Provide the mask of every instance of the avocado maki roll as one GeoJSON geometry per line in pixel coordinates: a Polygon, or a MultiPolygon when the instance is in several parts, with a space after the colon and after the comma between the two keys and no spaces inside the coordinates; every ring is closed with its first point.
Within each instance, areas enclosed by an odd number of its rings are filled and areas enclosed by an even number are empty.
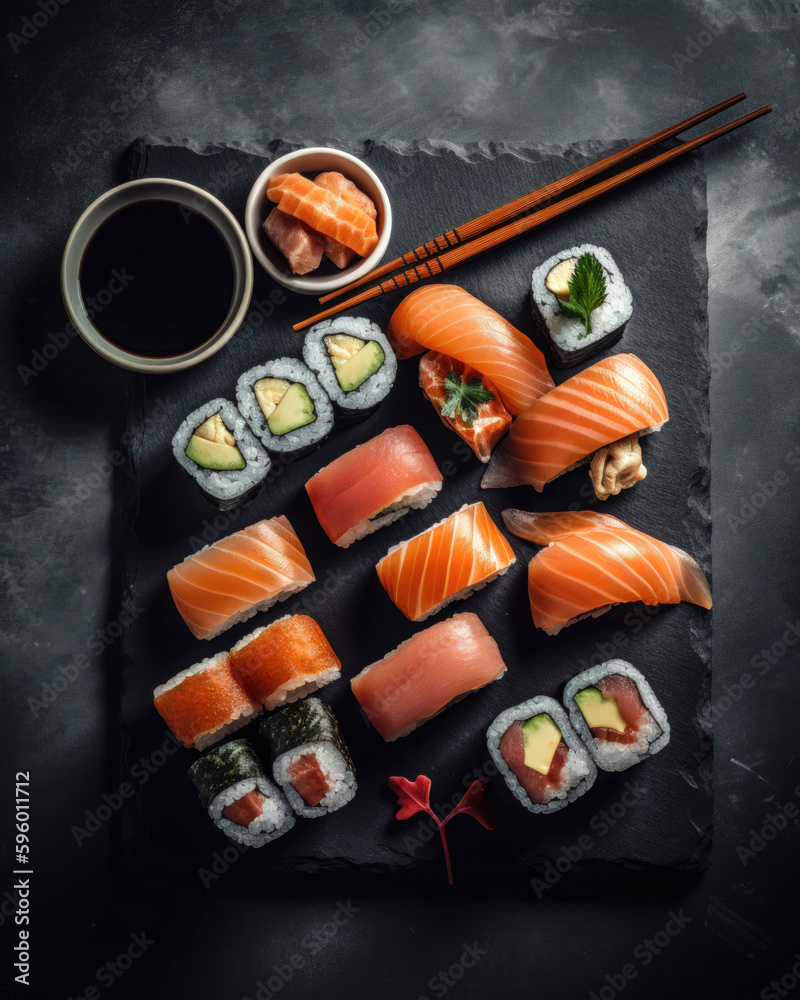
{"type": "Polygon", "coordinates": [[[300,457],[315,450],[328,436],[334,424],[332,404],[316,377],[300,360],[292,358],[281,358],[250,369],[239,377],[236,389],[237,402],[252,431],[273,456],[300,457]]]}
{"type": "Polygon", "coordinates": [[[548,259],[533,271],[531,285],[531,299],[535,338],[549,362],[558,368],[569,368],[610,347],[620,339],[632,314],[632,296],[614,259],[606,249],[588,243],[561,251],[548,259]]]}
{"type": "Polygon", "coordinates": [[[258,758],[246,739],[236,739],[216,748],[197,760],[190,768],[188,774],[199,793],[202,804],[217,827],[236,843],[251,847],[260,847],[282,835],[294,826],[295,819],[281,791],[268,779],[258,758]]]}
{"type": "Polygon", "coordinates": [[[583,672],[567,682],[563,699],[573,725],[584,742],[598,767],[606,771],[621,771],[659,752],[670,740],[670,726],[665,713],[649,684],[641,673],[627,661],[614,659],[583,672]]]}
{"type": "Polygon", "coordinates": [[[499,714],[487,731],[487,744],[492,758],[513,794],[524,807],[535,813],[550,813],[560,810],[590,789],[596,778],[597,770],[558,702],[549,697],[536,697],[499,714]]]}
{"type": "Polygon", "coordinates": [[[259,727],[273,768],[273,777],[284,792],[295,812],[306,818],[317,818],[339,809],[354,797],[357,787],[353,763],[340,731],[337,719],[329,705],[316,697],[309,697],[278,709],[265,717],[259,727]]]}
{"type": "Polygon", "coordinates": [[[393,386],[396,375],[397,361],[389,342],[378,326],[365,318],[338,316],[314,325],[306,335],[303,351],[304,361],[317,375],[323,387],[334,403],[337,424],[344,424],[362,420],[374,412],[393,386]]]}
{"type": "Polygon", "coordinates": [[[215,398],[191,413],[179,427],[172,440],[173,453],[176,460],[191,477],[204,496],[220,510],[230,509],[243,500],[254,495],[261,486],[270,469],[269,456],[250,430],[243,416],[232,403],[223,398],[215,398]]]}

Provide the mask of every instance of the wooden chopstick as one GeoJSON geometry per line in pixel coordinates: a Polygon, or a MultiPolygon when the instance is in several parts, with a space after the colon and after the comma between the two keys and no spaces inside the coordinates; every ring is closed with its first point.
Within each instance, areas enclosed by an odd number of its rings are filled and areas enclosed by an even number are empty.
{"type": "Polygon", "coordinates": [[[403,267],[414,265],[471,239],[575,187],[581,183],[617,165],[621,162],[708,119],[745,99],[745,93],[740,93],[685,120],[663,130],[630,146],[462,225],[430,241],[410,252],[376,269],[340,289],[325,295],[318,300],[321,304],[345,294],[353,289],[403,267]]]}
{"type": "Polygon", "coordinates": [[[744,116],[673,148],[528,216],[523,217],[430,259],[314,316],[294,325],[293,330],[298,331],[317,322],[386,293],[435,276],[572,210],[590,202],[599,196],[643,175],[660,166],[670,162],[691,151],[770,112],[771,106],[765,106],[744,116]]]}

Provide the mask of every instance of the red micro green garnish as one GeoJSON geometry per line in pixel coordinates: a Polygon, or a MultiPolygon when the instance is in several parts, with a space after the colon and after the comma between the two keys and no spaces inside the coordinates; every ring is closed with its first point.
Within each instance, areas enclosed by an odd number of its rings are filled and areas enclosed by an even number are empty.
{"type": "Polygon", "coordinates": [[[449,851],[445,831],[446,824],[457,814],[462,813],[470,815],[488,829],[494,829],[496,825],[492,813],[491,804],[486,796],[487,782],[480,778],[472,783],[457,805],[441,821],[430,806],[430,795],[431,781],[426,775],[419,775],[414,782],[399,776],[388,777],[389,788],[398,796],[399,808],[395,818],[405,820],[422,811],[428,813],[434,821],[439,831],[443,847],[449,884],[453,885],[453,878],[449,851]]]}

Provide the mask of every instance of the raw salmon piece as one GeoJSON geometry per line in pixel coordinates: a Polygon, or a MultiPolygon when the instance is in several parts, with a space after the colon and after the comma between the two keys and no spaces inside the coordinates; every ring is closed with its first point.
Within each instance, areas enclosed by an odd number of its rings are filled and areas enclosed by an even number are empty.
{"type": "Polygon", "coordinates": [[[513,419],[503,404],[498,391],[487,377],[483,376],[474,368],[456,359],[430,350],[420,361],[419,381],[425,395],[435,408],[442,422],[453,430],[467,443],[481,461],[487,463],[491,456],[492,449],[508,430],[513,419]],[[480,377],[484,388],[493,393],[495,399],[479,405],[477,415],[470,426],[459,416],[443,416],[442,411],[447,398],[446,379],[450,371],[456,372],[464,384],[480,377]]]}
{"type": "Polygon", "coordinates": [[[170,590],[177,609],[196,638],[210,639],[239,621],[243,620],[302,589],[315,579],[302,545],[285,516],[260,521],[209,546],[190,556],[167,572],[170,590]]]}
{"type": "Polygon", "coordinates": [[[546,775],[526,765],[523,726],[523,722],[517,719],[506,731],[501,738],[498,749],[508,766],[532,801],[542,805],[547,788],[557,788],[561,784],[563,768],[568,756],[568,748],[562,739],[556,748],[550,768],[546,775]]]}
{"type": "Polygon", "coordinates": [[[514,415],[521,413],[539,397],[553,389],[554,384],[548,372],[542,352],[528,338],[492,309],[458,286],[452,285],[426,284],[413,291],[402,300],[391,317],[387,335],[399,360],[410,357],[427,349],[439,352],[470,365],[495,385],[507,409],[514,415]]]}
{"type": "Polygon", "coordinates": [[[298,218],[324,237],[331,237],[363,257],[372,253],[378,242],[376,223],[365,212],[297,173],[275,175],[269,181],[267,195],[270,200],[276,202],[280,210],[298,218]]]}
{"type": "Polygon", "coordinates": [[[648,720],[649,714],[641,698],[638,686],[632,678],[621,674],[609,674],[598,681],[596,685],[602,694],[615,700],[622,716],[629,728],[636,730],[648,720]]]}
{"type": "Polygon", "coordinates": [[[306,804],[313,807],[318,806],[323,798],[331,790],[328,781],[314,753],[301,755],[298,761],[287,766],[286,770],[291,779],[291,784],[306,804]]]}
{"type": "Polygon", "coordinates": [[[462,613],[419,632],[376,663],[367,667],[351,680],[352,691],[372,724],[386,741],[390,742],[404,736],[466,695],[499,678],[506,670],[499,648],[478,617],[471,613],[462,613]]]}
{"type": "Polygon", "coordinates": [[[320,523],[330,540],[343,547],[403,515],[412,507],[425,507],[442,487],[443,478],[429,450],[415,429],[409,425],[401,425],[387,430],[341,456],[306,482],[306,489],[320,523]],[[408,505],[380,517],[376,516],[397,502],[408,500],[408,505]]]}
{"type": "Polygon", "coordinates": [[[491,519],[483,504],[479,502],[464,507],[419,535],[394,547],[378,562],[376,569],[382,585],[398,608],[411,620],[420,621],[437,612],[451,601],[468,597],[472,592],[506,572],[515,561],[514,553],[491,519]]]}
{"type": "Polygon", "coordinates": [[[234,646],[229,655],[231,669],[234,675],[251,694],[254,700],[270,711],[285,703],[289,703],[339,678],[341,665],[317,621],[305,615],[293,615],[281,619],[247,636],[234,646]]]}
{"type": "Polygon", "coordinates": [[[503,511],[504,524],[514,533],[547,546],[530,560],[528,576],[528,589],[534,623],[552,635],[580,618],[599,615],[618,603],[641,601],[649,605],[686,601],[707,609],[713,605],[707,578],[695,560],[684,551],[637,530],[610,516],[586,511],[541,514],[516,510],[503,511]]]}
{"type": "Polygon", "coordinates": [[[597,449],[637,432],[661,426],[669,418],[666,400],[661,385],[650,369],[634,355],[620,354],[603,360],[571,378],[537,400],[519,416],[502,446],[494,455],[481,484],[483,488],[507,487],[527,483],[540,492],[544,485],[592,455],[597,449]]]}
{"type": "Polygon", "coordinates": [[[232,822],[244,827],[249,826],[251,822],[261,816],[263,812],[263,807],[266,797],[255,789],[249,792],[223,809],[222,815],[232,822]]]}
{"type": "Polygon", "coordinates": [[[262,227],[270,240],[285,258],[294,274],[303,275],[313,271],[320,265],[325,247],[324,239],[303,222],[275,207],[267,217],[262,227]]]}
{"type": "MultiPolygon", "coordinates": [[[[337,195],[343,200],[364,212],[373,220],[377,220],[377,212],[373,201],[348,178],[338,172],[322,172],[315,177],[314,183],[337,195]]],[[[324,237],[326,256],[339,268],[346,268],[357,256],[354,251],[344,246],[336,240],[328,237],[324,237]]]]}

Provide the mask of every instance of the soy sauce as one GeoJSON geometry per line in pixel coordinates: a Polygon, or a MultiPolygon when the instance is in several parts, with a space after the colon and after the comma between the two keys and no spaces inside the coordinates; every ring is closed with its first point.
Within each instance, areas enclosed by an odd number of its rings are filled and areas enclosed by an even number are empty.
{"type": "Polygon", "coordinates": [[[100,227],[86,249],[79,273],[82,298],[96,328],[105,338],[128,352],[149,357],[168,357],[187,352],[207,342],[222,327],[234,298],[234,272],[232,260],[220,234],[210,222],[193,210],[171,201],[147,200],[121,208],[100,227]]]}

